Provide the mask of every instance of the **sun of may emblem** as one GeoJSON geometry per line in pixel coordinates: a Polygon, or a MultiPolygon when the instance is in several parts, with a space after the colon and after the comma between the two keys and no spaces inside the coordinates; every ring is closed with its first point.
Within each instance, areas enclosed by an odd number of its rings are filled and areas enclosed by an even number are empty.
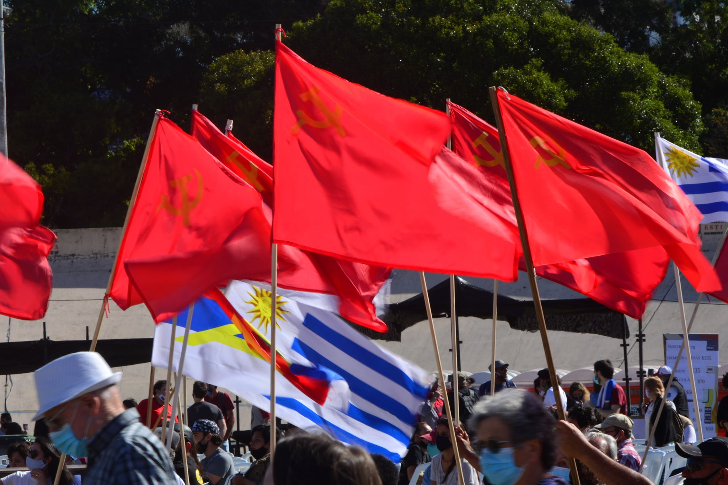
{"type": "MultiPolygon", "coordinates": [[[[271,323],[271,300],[272,292],[265,289],[254,287],[254,294],[250,292],[248,293],[253,299],[245,302],[253,305],[254,308],[248,312],[253,315],[251,324],[259,320],[257,325],[259,329],[264,324],[266,334],[271,323]]],[[[279,294],[276,299],[276,318],[285,321],[282,314],[291,313],[282,308],[287,302],[282,301],[282,298],[279,294]]],[[[280,329],[280,325],[276,324],[276,327],[280,329]]]]}
{"type": "Polygon", "coordinates": [[[695,158],[680,150],[670,146],[665,154],[666,160],[668,163],[668,167],[676,177],[688,176],[692,177],[694,173],[699,166],[695,158]]]}

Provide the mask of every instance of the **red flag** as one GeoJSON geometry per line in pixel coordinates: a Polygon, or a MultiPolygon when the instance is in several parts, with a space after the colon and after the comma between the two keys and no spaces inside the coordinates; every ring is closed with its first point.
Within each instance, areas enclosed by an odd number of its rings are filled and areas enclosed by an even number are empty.
{"type": "MultiPolygon", "coordinates": [[[[442,151],[442,164],[433,163],[447,137],[450,127],[449,119],[442,113],[384,96],[314,67],[279,42],[277,48],[274,131],[275,151],[275,214],[273,228],[273,241],[333,256],[381,266],[496,278],[512,282],[516,276],[517,239],[509,229],[472,224],[472,217],[482,217],[452,203],[456,199],[467,199],[473,204],[481,204],[482,194],[462,193],[462,186],[441,176],[454,155],[442,151]]],[[[498,213],[487,218],[499,219],[498,213]]]]}
{"type": "Polygon", "coordinates": [[[172,122],[162,117],[159,121],[151,144],[143,177],[120,249],[110,296],[123,309],[144,301],[157,322],[185,307],[210,288],[241,276],[262,277],[270,274],[270,243],[266,217],[261,208],[261,197],[255,190],[232,173],[172,122]],[[258,249],[253,253],[248,249],[252,246],[258,249]]]}
{"type": "MultiPolygon", "coordinates": [[[[536,267],[536,272],[540,276],[575,290],[613,309],[635,318],[640,318],[657,285],[663,280],[669,264],[669,257],[663,247],[652,247],[638,250],[587,258],[576,261],[536,267]]],[[[474,165],[484,176],[496,179],[508,191],[509,187],[500,145],[497,129],[460,106],[450,102],[450,114],[453,127],[452,143],[454,151],[474,165]]],[[[522,258],[519,263],[520,269],[525,271],[525,263],[522,258]]],[[[532,244],[539,244],[539,241],[532,240],[532,244]]],[[[509,198],[508,203],[512,209],[512,203],[509,198]]]]}
{"type": "Polygon", "coordinates": [[[697,228],[703,216],[681,190],[647,153],[537,107],[499,89],[497,93],[518,192],[536,266],[565,262],[609,254],[661,246],[698,291],[715,291],[721,284],[712,268],[701,252],[697,228]]]}
{"type": "Polygon", "coordinates": [[[722,289],[718,291],[709,292],[709,294],[722,301],[728,303],[728,244],[724,243],[715,265],[715,270],[722,283],[722,289]]]}
{"type": "MultiPolygon", "coordinates": [[[[279,264],[278,285],[282,288],[335,295],[339,297],[341,315],[349,320],[369,328],[380,331],[386,331],[387,327],[376,315],[376,311],[372,301],[391,273],[390,269],[365,265],[305,251],[293,247],[280,245],[278,258],[279,264]]],[[[229,168],[261,193],[267,210],[273,205],[273,189],[272,166],[261,159],[236,139],[231,136],[226,137],[205,117],[196,110],[192,112],[192,136],[205,148],[229,168]]],[[[270,275],[262,281],[270,282],[270,275]]],[[[270,258],[270,249],[266,253],[270,258]]],[[[268,235],[271,229],[269,223],[268,235]]]]}
{"type": "Polygon", "coordinates": [[[39,224],[42,213],[44,199],[40,185],[21,168],[9,159],[0,154],[0,228],[7,227],[33,227],[39,224]]]}
{"type": "Polygon", "coordinates": [[[0,314],[23,320],[36,320],[44,317],[48,307],[52,286],[52,272],[47,258],[56,243],[56,234],[42,226],[29,227],[0,228],[0,314]]]}

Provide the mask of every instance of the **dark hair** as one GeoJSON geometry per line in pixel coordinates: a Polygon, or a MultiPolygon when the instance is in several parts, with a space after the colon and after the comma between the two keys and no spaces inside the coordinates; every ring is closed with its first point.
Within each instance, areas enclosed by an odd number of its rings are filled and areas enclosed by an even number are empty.
{"type": "Polygon", "coordinates": [[[123,401],[123,404],[126,410],[127,409],[137,408],[138,404],[133,398],[131,398],[123,401]]]}
{"type": "Polygon", "coordinates": [[[318,485],[322,483],[333,485],[382,485],[376,466],[368,453],[358,446],[349,447],[321,433],[298,434],[284,439],[277,445],[272,463],[274,485],[318,485]]]}
{"type": "Polygon", "coordinates": [[[538,390],[540,387],[540,380],[541,380],[538,376],[534,381],[534,393],[540,396],[539,392],[538,394],[538,390]]]}
{"type": "MultiPolygon", "coordinates": [[[[200,461],[198,455],[196,447],[194,440],[187,440],[185,436],[185,443],[189,443],[191,445],[190,449],[187,453],[188,458],[190,455],[193,459],[200,476],[204,476],[204,471],[200,461]]],[[[182,442],[180,439],[180,444],[175,451],[173,462],[182,462],[184,456],[182,450],[182,442]]]]}
{"type": "Polygon", "coordinates": [[[204,398],[207,393],[207,384],[201,381],[197,381],[193,384],[192,395],[196,398],[200,399],[204,398]]]}
{"type": "Polygon", "coordinates": [[[160,380],[156,381],[153,387],[153,392],[156,392],[167,385],[167,381],[165,380],[160,380]]]}
{"type": "Polygon", "coordinates": [[[724,389],[728,389],[728,371],[727,373],[723,375],[722,382],[723,387],[724,389]]]}
{"type": "Polygon", "coordinates": [[[6,423],[5,428],[4,426],[5,434],[8,435],[22,435],[26,434],[23,429],[19,424],[15,422],[10,422],[12,423],[6,423]]]}
{"type": "Polygon", "coordinates": [[[220,435],[215,433],[211,433],[211,437],[210,442],[212,442],[215,446],[219,447],[222,445],[223,441],[220,435]]]}
{"type": "Polygon", "coordinates": [[[12,442],[7,448],[6,453],[7,458],[12,458],[13,453],[19,453],[24,460],[28,456],[28,452],[30,447],[30,443],[23,441],[12,442]]]}
{"type": "Polygon", "coordinates": [[[9,421],[11,422],[12,420],[11,414],[8,412],[4,412],[0,414],[0,420],[9,421]]]}
{"type": "Polygon", "coordinates": [[[601,423],[603,419],[600,413],[593,405],[589,404],[584,405],[580,404],[576,404],[569,412],[568,418],[575,421],[580,429],[591,428],[601,423]]]}
{"type": "Polygon", "coordinates": [[[394,462],[383,455],[379,454],[372,454],[371,457],[377,469],[382,485],[397,485],[398,479],[398,470],[394,462]]]}
{"type": "MultiPolygon", "coordinates": [[[[267,425],[259,425],[255,427],[251,430],[251,440],[254,432],[259,432],[263,436],[265,444],[269,444],[270,440],[270,436],[271,430],[270,425],[267,425]]],[[[276,429],[276,440],[277,442],[280,436],[280,433],[278,429],[276,429]]]]}
{"type": "Polygon", "coordinates": [[[38,437],[35,442],[40,445],[45,457],[52,457],[52,459],[48,466],[48,471],[47,475],[54,478],[60,465],[63,470],[60,479],[60,485],[71,485],[75,479],[66,466],[65,462],[61,464],[61,454],[53,444],[50,439],[43,437],[38,437]]]}
{"type": "Polygon", "coordinates": [[[594,363],[594,372],[601,372],[602,376],[608,379],[612,379],[614,372],[614,368],[610,360],[600,360],[594,363]]]}

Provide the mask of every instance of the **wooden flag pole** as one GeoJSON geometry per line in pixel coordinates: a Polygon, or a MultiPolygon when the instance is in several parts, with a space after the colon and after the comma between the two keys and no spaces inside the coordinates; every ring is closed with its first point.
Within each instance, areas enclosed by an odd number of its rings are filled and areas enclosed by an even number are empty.
{"type": "MultiPolygon", "coordinates": [[[[174,388],[174,392],[172,400],[172,416],[170,420],[170,423],[174,424],[179,405],[179,394],[181,387],[181,383],[183,378],[184,366],[189,335],[195,304],[193,301],[189,306],[185,330],[182,346],[180,358],[178,365],[176,380],[174,388]]],[[[171,451],[172,444],[171,431],[166,446],[168,451],[171,451]]]]}
{"type": "Polygon", "coordinates": [[[188,401],[187,397],[188,393],[187,388],[187,376],[185,376],[183,383],[183,403],[185,411],[183,415],[184,417],[184,424],[185,426],[189,426],[188,421],[188,401]]]}
{"type": "Polygon", "coordinates": [[[139,170],[126,215],[122,230],[122,234],[114,260],[99,314],[91,346],[89,351],[95,351],[99,336],[101,326],[108,301],[111,288],[114,278],[120,250],[132,210],[135,204],[143,174],[147,163],[151,144],[161,115],[161,110],[156,110],[139,170]]]}
{"type": "MultiPolygon", "coordinates": [[[[516,183],[507,143],[507,138],[504,128],[496,87],[491,87],[489,90],[497,125],[504,160],[520,235],[521,242],[536,313],[555,400],[557,412],[560,420],[565,420],[565,405],[562,401],[560,388],[552,355],[542,306],[538,289],[535,271],[526,228],[516,188],[516,183]]],[[[574,485],[580,485],[575,459],[569,459],[570,470],[575,480],[574,485]]]]}
{"type": "Polygon", "coordinates": [[[459,426],[460,421],[459,410],[459,370],[457,366],[458,350],[458,343],[456,323],[456,306],[455,293],[456,289],[455,284],[455,275],[450,275],[450,287],[451,309],[451,329],[452,355],[453,371],[452,375],[453,403],[454,414],[453,418],[455,423],[459,426]]]}
{"type": "MultiPolygon", "coordinates": [[[[173,318],[170,336],[170,340],[168,364],[166,380],[167,385],[167,389],[165,396],[162,425],[162,437],[161,441],[164,443],[166,439],[166,424],[168,421],[169,399],[173,390],[171,385],[172,379],[172,372],[175,341],[177,325],[177,314],[175,314],[173,318]]],[[[148,406],[153,403],[148,402],[148,406]]]]}
{"type": "Polygon", "coordinates": [[[494,279],[493,302],[493,317],[492,340],[492,355],[491,374],[491,378],[490,395],[494,397],[495,391],[495,378],[494,378],[496,370],[496,343],[497,309],[498,284],[498,280],[494,279]]]}
{"type": "Polygon", "coordinates": [[[146,426],[150,428],[151,422],[151,417],[152,407],[151,405],[153,397],[153,392],[155,373],[155,368],[152,364],[150,372],[150,378],[148,394],[146,420],[146,426]]]}
{"type": "MultiPolygon", "coordinates": [[[[424,272],[420,272],[420,277],[423,295],[435,354],[441,386],[444,390],[444,376],[436,334],[431,309],[427,285],[424,272]]],[[[457,440],[455,432],[455,427],[449,403],[447,392],[443,392],[444,405],[446,412],[451,440],[454,451],[454,459],[456,463],[458,474],[459,484],[464,485],[465,483],[461,459],[457,444],[457,440]]]]}
{"type": "MultiPolygon", "coordinates": [[[[182,454],[183,459],[184,477],[185,485],[190,485],[187,458],[186,442],[184,430],[184,424],[182,419],[180,419],[180,443],[182,454]]],[[[180,416],[183,416],[181,406],[181,401],[178,401],[179,413],[180,416]]],[[[186,391],[186,376],[185,379],[185,387],[184,385],[186,391]]]]}

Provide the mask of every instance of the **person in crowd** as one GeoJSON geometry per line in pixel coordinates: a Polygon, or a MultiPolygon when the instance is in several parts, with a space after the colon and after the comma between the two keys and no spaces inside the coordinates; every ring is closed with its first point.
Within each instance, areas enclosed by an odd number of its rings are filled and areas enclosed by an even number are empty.
{"type": "MultiPolygon", "coordinates": [[[[689,411],[687,397],[685,389],[677,379],[673,379],[670,388],[666,394],[666,398],[673,403],[678,414],[689,418],[689,411]]],[[[660,366],[655,374],[662,382],[664,387],[666,387],[673,370],[668,366],[660,366]]]]}
{"type": "MultiPolygon", "coordinates": [[[[457,372],[458,384],[458,395],[459,419],[466,424],[472,414],[474,406],[478,400],[477,392],[470,388],[468,378],[466,374],[462,372],[457,372]]],[[[455,403],[453,390],[452,389],[448,391],[448,396],[450,408],[453,418],[455,415],[454,409],[455,403]]],[[[450,382],[453,383],[453,374],[451,374],[449,378],[450,382]]]]}
{"type": "Polygon", "coordinates": [[[260,425],[270,424],[270,414],[255,406],[251,406],[251,421],[250,428],[251,430],[260,425]]]}
{"type": "Polygon", "coordinates": [[[580,382],[573,382],[570,386],[569,390],[567,394],[567,411],[574,407],[578,403],[582,404],[590,402],[590,394],[586,387],[580,382]]]}
{"type": "MultiPolygon", "coordinates": [[[[478,403],[471,421],[471,427],[476,430],[480,450],[480,454],[476,453],[471,446],[467,433],[462,429],[456,429],[457,443],[461,456],[483,474],[488,483],[495,485],[567,485],[563,478],[548,473],[557,462],[557,443],[553,432],[554,420],[549,412],[537,398],[525,390],[507,389],[491,398],[478,403]]],[[[433,484],[435,468],[433,459],[433,484]]]]}
{"type": "MultiPolygon", "coordinates": [[[[460,482],[457,467],[455,460],[455,455],[447,418],[443,417],[438,422],[436,428],[436,444],[440,453],[431,459],[431,477],[432,485],[456,485],[460,482]]],[[[461,460],[465,482],[464,485],[478,485],[479,481],[476,469],[461,454],[461,460]]]]}
{"type": "MultiPolygon", "coordinates": [[[[588,431],[585,436],[589,444],[613,461],[617,461],[617,447],[616,442],[612,437],[602,433],[592,431],[588,431]]],[[[603,480],[599,479],[593,471],[588,468],[585,464],[577,460],[576,465],[577,471],[582,485],[605,485],[603,480]]]]}
{"type": "Polygon", "coordinates": [[[444,402],[442,398],[442,393],[440,384],[438,380],[433,382],[429,395],[425,401],[424,401],[420,410],[420,422],[424,423],[432,428],[436,426],[438,420],[442,415],[444,402]]]}
{"type": "MultiPolygon", "coordinates": [[[[682,442],[686,444],[692,444],[697,442],[697,436],[695,428],[691,419],[687,417],[680,414],[676,414],[682,422],[683,431],[683,435],[682,442]]],[[[667,402],[670,403],[670,401],[667,402]]]]}
{"type": "Polygon", "coordinates": [[[26,467],[30,471],[19,471],[3,477],[0,481],[3,485],[18,485],[53,484],[59,466],[62,468],[59,485],[80,485],[81,481],[80,476],[73,476],[67,468],[65,464],[61,464],[61,454],[56,448],[51,441],[46,438],[37,438],[35,442],[31,445],[22,467],[26,467]]]}
{"type": "Polygon", "coordinates": [[[546,393],[546,389],[541,388],[541,380],[538,376],[534,381],[534,392],[537,397],[542,401],[543,401],[546,393]]]}
{"type": "Polygon", "coordinates": [[[188,409],[188,423],[194,423],[200,419],[206,419],[212,421],[217,424],[220,431],[220,435],[224,437],[227,433],[227,426],[222,412],[218,406],[205,401],[204,399],[207,394],[208,390],[207,384],[201,381],[196,381],[193,385],[192,392],[194,403],[188,409]]]}
{"type": "Polygon", "coordinates": [[[649,438],[652,427],[656,428],[651,446],[656,447],[661,447],[666,446],[675,442],[680,442],[681,438],[675,426],[675,412],[671,406],[666,404],[663,409],[659,421],[655,423],[657,413],[664,396],[664,388],[661,380],[656,377],[648,377],[644,382],[645,392],[646,396],[650,401],[645,412],[645,436],[649,438]]]}
{"type": "MultiPolygon", "coordinates": [[[[728,436],[728,394],[720,400],[717,410],[717,416],[716,418],[718,426],[724,436],[728,436]]],[[[728,372],[722,376],[722,381],[723,389],[728,391],[728,372]]]]}
{"type": "MultiPolygon", "coordinates": [[[[203,483],[202,474],[203,476],[203,469],[198,457],[194,441],[192,430],[188,427],[184,426],[185,445],[186,449],[187,463],[187,471],[190,485],[198,485],[203,483]]],[[[173,458],[173,462],[176,474],[183,480],[185,471],[184,462],[185,453],[183,453],[180,441],[180,446],[176,448],[175,453],[173,458]]]]}
{"type": "Polygon", "coordinates": [[[233,475],[234,469],[232,458],[230,454],[221,449],[222,441],[217,424],[209,420],[201,419],[195,422],[192,427],[193,435],[193,440],[198,450],[206,456],[201,462],[203,469],[203,478],[212,485],[224,484],[227,478],[233,475]]]}
{"type": "MultiPolygon", "coordinates": [[[[555,406],[556,402],[554,394],[554,386],[552,386],[550,375],[548,369],[543,369],[538,372],[538,376],[540,380],[540,387],[546,391],[544,395],[544,400],[543,404],[547,407],[555,406]]],[[[556,387],[560,393],[562,402],[565,407],[567,404],[567,397],[565,392],[561,386],[561,382],[560,377],[556,376],[558,381],[556,387]]]]}
{"type": "MultiPolygon", "coordinates": [[[[502,390],[508,388],[517,388],[514,382],[508,379],[507,371],[508,371],[509,364],[497,359],[495,362],[495,372],[493,372],[491,363],[488,368],[495,380],[495,385],[494,392],[497,393],[502,390]]],[[[491,393],[491,381],[486,382],[479,387],[478,396],[481,397],[485,395],[489,396],[491,393]]]]}
{"type": "Polygon", "coordinates": [[[5,434],[8,435],[23,435],[27,434],[23,429],[19,423],[14,422],[10,422],[5,424],[5,434]]]}
{"type": "Polygon", "coordinates": [[[207,384],[208,391],[204,399],[207,402],[215,405],[219,407],[225,420],[226,428],[226,432],[220,435],[223,441],[222,447],[225,451],[229,451],[229,445],[228,441],[232,432],[235,421],[235,406],[229,394],[219,391],[217,386],[212,384],[207,384]]]}
{"type": "Polygon", "coordinates": [[[640,471],[641,467],[641,457],[634,447],[632,440],[633,438],[632,430],[633,426],[633,421],[630,417],[616,413],[606,418],[601,424],[594,427],[615,439],[618,447],[617,458],[618,462],[636,471],[640,471]]]}
{"type": "Polygon", "coordinates": [[[347,446],[322,433],[308,433],[287,437],[277,444],[274,457],[265,478],[265,485],[382,485],[376,466],[369,453],[357,446],[347,446]]]}
{"type": "Polygon", "coordinates": [[[0,414],[0,435],[8,434],[5,431],[7,425],[12,422],[12,417],[10,413],[9,412],[5,412],[0,414]]]}
{"type": "Polygon", "coordinates": [[[428,424],[420,422],[416,426],[407,453],[401,463],[398,482],[399,485],[407,485],[411,480],[415,470],[419,465],[431,462],[431,457],[427,450],[428,444],[431,444],[430,434],[432,433],[432,429],[428,424]]]}
{"type": "Polygon", "coordinates": [[[607,485],[654,485],[648,478],[630,468],[626,467],[603,453],[589,442],[584,433],[573,424],[562,421],[557,421],[554,427],[561,452],[568,457],[576,459],[586,467],[597,477],[598,481],[607,485]]]}
{"type": "Polygon", "coordinates": [[[382,485],[397,485],[398,479],[398,472],[396,464],[382,454],[372,454],[371,457],[377,469],[382,485]]]}
{"type": "Polygon", "coordinates": [[[590,393],[589,399],[591,404],[596,407],[598,404],[598,398],[601,390],[601,386],[598,379],[596,375],[593,377],[592,390],[590,393]]]}
{"type": "Polygon", "coordinates": [[[682,473],[683,475],[685,484],[704,484],[715,485],[728,483],[728,439],[724,437],[714,437],[703,442],[697,445],[676,444],[675,450],[678,455],[687,459],[687,463],[682,473]]]}
{"type": "Polygon", "coordinates": [[[628,414],[626,394],[621,386],[613,380],[614,368],[610,360],[601,360],[594,363],[594,374],[601,387],[597,399],[596,407],[605,418],[610,415],[615,413],[628,414]]]}
{"type": "Polygon", "coordinates": [[[569,412],[567,421],[576,425],[579,429],[585,432],[594,427],[602,422],[602,416],[596,408],[590,404],[582,405],[576,404],[569,412]]]}
{"type": "Polygon", "coordinates": [[[28,456],[28,452],[30,448],[30,443],[23,441],[12,442],[7,448],[6,455],[9,461],[8,468],[22,468],[26,466],[26,457],[28,456]]]}
{"type": "Polygon", "coordinates": [[[88,456],[88,469],[83,478],[84,485],[147,485],[176,484],[173,466],[163,447],[150,430],[140,423],[137,411],[133,409],[125,410],[117,388],[123,374],[114,373],[100,354],[93,352],[79,352],[64,356],[49,363],[35,372],[35,381],[39,404],[39,411],[32,419],[44,419],[50,430],[50,438],[60,452],[73,456],[88,456]]]}
{"type": "Polygon", "coordinates": [[[138,405],[138,404],[135,399],[131,398],[127,399],[126,398],[123,402],[125,409],[132,409],[132,408],[136,409],[138,405]]]}
{"type": "MultiPolygon", "coordinates": [[[[252,430],[252,435],[250,443],[250,449],[251,455],[255,460],[252,466],[243,474],[234,475],[231,481],[232,485],[260,485],[263,481],[271,460],[270,453],[270,436],[271,430],[270,425],[260,425],[252,430]]],[[[278,431],[276,431],[276,436],[279,436],[278,431]]]]}
{"type": "MultiPolygon", "coordinates": [[[[151,429],[155,429],[161,424],[161,420],[164,419],[164,413],[167,390],[167,380],[158,380],[153,387],[153,397],[151,403],[151,419],[148,425],[151,429]]],[[[148,399],[144,399],[137,405],[136,409],[140,417],[141,422],[146,425],[148,409],[150,404],[148,399]]],[[[167,404],[167,420],[171,419],[173,413],[171,404],[167,404]]],[[[177,417],[175,417],[175,422],[179,422],[177,417]]]]}

